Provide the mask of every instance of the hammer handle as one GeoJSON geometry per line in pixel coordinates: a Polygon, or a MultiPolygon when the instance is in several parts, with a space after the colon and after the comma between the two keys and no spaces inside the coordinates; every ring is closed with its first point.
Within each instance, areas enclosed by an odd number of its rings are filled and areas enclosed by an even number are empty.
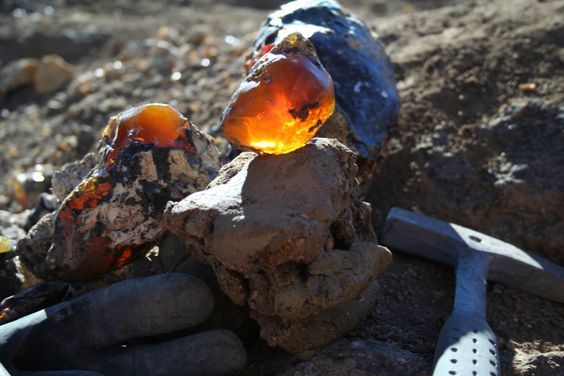
{"type": "Polygon", "coordinates": [[[467,249],[459,249],[457,252],[456,289],[454,309],[441,331],[435,353],[435,363],[434,376],[464,375],[481,376],[500,376],[500,364],[495,335],[486,320],[486,277],[492,256],[467,249]]]}
{"type": "Polygon", "coordinates": [[[436,361],[433,376],[467,375],[476,376],[500,376],[499,356],[494,334],[484,317],[455,311],[447,321],[441,331],[436,350],[436,361]]]}

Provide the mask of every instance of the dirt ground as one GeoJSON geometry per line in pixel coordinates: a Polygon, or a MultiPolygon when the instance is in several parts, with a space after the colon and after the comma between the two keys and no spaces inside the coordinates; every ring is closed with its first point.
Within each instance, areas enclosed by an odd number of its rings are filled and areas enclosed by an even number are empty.
{"type": "MultiPolygon", "coordinates": [[[[417,210],[491,234],[562,265],[564,261],[564,92],[564,1],[397,1],[342,0],[381,36],[394,64],[402,105],[398,130],[390,142],[390,153],[366,188],[366,199],[373,204],[375,225],[379,230],[390,207],[397,206],[417,210]]],[[[76,78],[56,91],[40,95],[30,85],[3,92],[0,85],[0,197],[2,235],[16,239],[22,231],[14,231],[9,216],[24,210],[16,198],[14,178],[18,172],[31,171],[39,164],[46,171],[81,157],[95,146],[100,131],[111,115],[145,102],[167,102],[176,107],[202,129],[210,132],[241,78],[242,58],[266,14],[281,1],[236,1],[170,0],[161,2],[116,0],[99,2],[6,0],[0,3],[0,67],[19,59],[56,53],[74,66],[76,78]]],[[[452,269],[395,252],[393,265],[382,278],[378,302],[371,315],[359,328],[325,348],[310,360],[300,360],[279,350],[269,349],[262,340],[249,344],[249,363],[244,375],[425,375],[431,372],[434,347],[440,329],[448,317],[453,301],[454,281],[452,269]]],[[[564,306],[492,282],[488,288],[488,318],[498,339],[504,375],[556,375],[564,373],[564,306]]]]}

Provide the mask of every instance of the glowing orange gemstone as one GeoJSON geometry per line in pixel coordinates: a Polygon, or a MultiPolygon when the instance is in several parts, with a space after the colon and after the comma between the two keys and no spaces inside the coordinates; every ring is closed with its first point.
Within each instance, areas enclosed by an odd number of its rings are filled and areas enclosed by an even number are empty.
{"type": "Polygon", "coordinates": [[[76,231],[77,225],[77,221],[76,217],[85,210],[96,208],[102,201],[108,197],[111,191],[111,184],[94,176],[91,176],[81,183],[65,201],[58,212],[55,224],[57,236],[54,241],[61,247],[66,250],[72,250],[81,249],[82,253],[79,261],[71,256],[68,261],[74,269],[88,278],[92,274],[101,273],[109,269],[113,263],[114,255],[110,252],[104,252],[105,248],[110,244],[111,240],[105,237],[94,237],[89,239],[85,239],[83,233],[76,231]],[[87,245],[84,247],[84,240],[87,240],[87,245]]]}
{"type": "Polygon", "coordinates": [[[133,108],[111,118],[102,135],[104,139],[111,149],[109,153],[106,157],[106,166],[112,165],[123,148],[135,141],[148,144],[153,144],[158,147],[183,147],[190,144],[186,142],[186,130],[190,123],[186,118],[170,105],[154,103],[133,108]]]}
{"type": "Polygon", "coordinates": [[[96,168],[63,202],[55,220],[55,244],[63,256],[68,275],[77,280],[87,280],[94,276],[104,273],[115,267],[121,267],[149,248],[153,244],[116,244],[107,236],[103,235],[106,225],[102,223],[89,223],[93,217],[84,214],[90,210],[94,210],[105,202],[110,200],[115,182],[111,176],[120,176],[122,172],[117,173],[114,167],[118,161],[121,152],[131,143],[150,144],[160,148],[179,148],[192,152],[193,144],[187,133],[190,126],[190,122],[171,106],[162,104],[149,104],[131,109],[111,118],[102,135],[106,145],[102,148],[103,159],[96,168]]]}
{"type": "Polygon", "coordinates": [[[291,34],[271,49],[256,61],[245,79],[234,94],[222,117],[223,134],[236,148],[247,149],[268,154],[285,154],[302,147],[310,140],[334,111],[335,103],[333,84],[331,77],[318,61],[313,45],[298,34],[291,34]]]}

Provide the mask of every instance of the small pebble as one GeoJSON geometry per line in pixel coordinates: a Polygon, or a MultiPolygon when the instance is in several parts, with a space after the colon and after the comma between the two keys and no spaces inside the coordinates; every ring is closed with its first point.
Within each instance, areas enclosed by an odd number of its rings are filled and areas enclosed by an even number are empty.
{"type": "Polygon", "coordinates": [[[11,251],[13,247],[13,244],[11,240],[5,237],[0,235],[0,254],[6,253],[11,251]]]}
{"type": "Polygon", "coordinates": [[[524,94],[532,94],[536,92],[537,86],[535,83],[525,83],[521,85],[521,89],[524,94]]]}

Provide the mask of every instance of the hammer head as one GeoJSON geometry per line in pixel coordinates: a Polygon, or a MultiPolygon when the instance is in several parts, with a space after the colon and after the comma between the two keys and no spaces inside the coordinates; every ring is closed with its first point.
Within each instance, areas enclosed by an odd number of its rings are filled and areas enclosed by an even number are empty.
{"type": "Polygon", "coordinates": [[[528,253],[512,245],[490,236],[458,225],[442,221],[406,210],[397,208],[393,208],[388,215],[383,233],[383,243],[392,248],[455,266],[469,252],[479,252],[490,259],[488,279],[543,297],[559,302],[564,302],[564,268],[557,265],[539,256],[528,253]]]}

